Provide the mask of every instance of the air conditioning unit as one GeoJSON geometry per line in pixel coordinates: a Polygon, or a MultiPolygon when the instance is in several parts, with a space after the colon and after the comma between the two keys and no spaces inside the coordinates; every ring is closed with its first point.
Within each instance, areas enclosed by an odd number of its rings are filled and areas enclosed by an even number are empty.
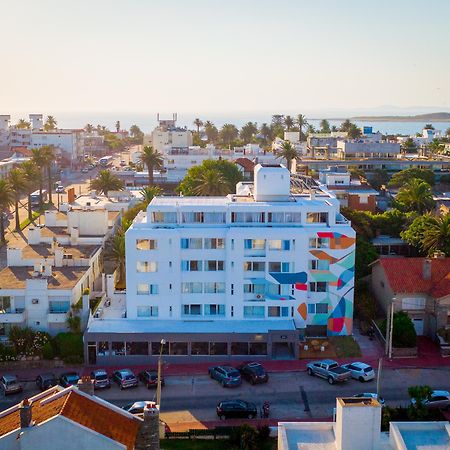
{"type": "Polygon", "coordinates": [[[264,298],[263,295],[259,294],[257,294],[256,297],[258,299],[263,299],[264,298]]]}
{"type": "Polygon", "coordinates": [[[39,304],[39,299],[35,298],[33,299],[32,300],[32,304],[39,304]]]}

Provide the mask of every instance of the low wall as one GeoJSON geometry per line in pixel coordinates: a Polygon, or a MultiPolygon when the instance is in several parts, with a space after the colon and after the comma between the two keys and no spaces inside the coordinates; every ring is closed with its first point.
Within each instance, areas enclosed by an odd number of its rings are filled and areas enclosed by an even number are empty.
{"type": "Polygon", "coordinates": [[[397,348],[393,347],[392,350],[392,357],[395,358],[400,358],[409,357],[413,358],[418,356],[418,352],[417,347],[409,348],[397,348]]]}
{"type": "MultiPolygon", "coordinates": [[[[66,367],[74,368],[74,365],[67,366],[63,361],[58,359],[52,360],[36,360],[33,359],[29,360],[24,360],[14,361],[0,362],[0,373],[9,372],[14,373],[15,370],[21,370],[38,369],[44,371],[51,371],[54,369],[63,369],[66,367]]],[[[30,375],[29,380],[26,376],[20,377],[21,381],[35,381],[35,375],[30,375]]]]}

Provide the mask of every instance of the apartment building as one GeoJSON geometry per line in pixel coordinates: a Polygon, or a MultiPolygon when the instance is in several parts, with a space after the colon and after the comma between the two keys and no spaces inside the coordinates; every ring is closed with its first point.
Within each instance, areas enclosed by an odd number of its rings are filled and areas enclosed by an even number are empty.
{"type": "Polygon", "coordinates": [[[161,338],[169,342],[164,350],[171,357],[190,355],[201,357],[254,356],[298,355],[299,338],[304,335],[346,335],[352,333],[355,233],[350,224],[340,213],[338,200],[328,192],[314,189],[293,195],[290,189],[290,173],[284,166],[259,164],[255,167],[254,182],[240,182],[235,193],[224,197],[155,197],[145,213],[139,214],[126,234],[127,288],[126,319],[91,321],[85,335],[86,351],[97,356],[88,362],[97,364],[142,363],[148,360],[148,355],[159,353],[161,338]]]}
{"type": "Polygon", "coordinates": [[[356,158],[398,158],[400,155],[400,145],[398,142],[382,141],[375,141],[371,139],[362,139],[358,140],[337,140],[337,159],[356,158]]]}

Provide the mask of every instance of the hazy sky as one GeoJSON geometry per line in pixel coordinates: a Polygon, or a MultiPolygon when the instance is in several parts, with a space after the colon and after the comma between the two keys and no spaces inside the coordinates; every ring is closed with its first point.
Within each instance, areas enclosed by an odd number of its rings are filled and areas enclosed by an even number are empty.
{"type": "Polygon", "coordinates": [[[285,112],[359,110],[388,105],[404,107],[432,106],[442,110],[450,110],[450,0],[271,0],[38,0],[0,0],[1,16],[0,113],[71,111],[160,111],[164,112],[273,111],[285,112]]]}

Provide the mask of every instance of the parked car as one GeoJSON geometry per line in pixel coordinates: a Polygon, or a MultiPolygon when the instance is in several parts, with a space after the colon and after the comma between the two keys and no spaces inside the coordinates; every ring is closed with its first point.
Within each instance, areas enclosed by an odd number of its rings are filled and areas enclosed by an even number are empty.
{"type": "Polygon", "coordinates": [[[216,409],[218,417],[221,419],[234,418],[255,418],[257,415],[257,409],[255,404],[246,401],[240,400],[226,400],[228,401],[223,401],[218,404],[216,409]]]}
{"type": "MultiPolygon", "coordinates": [[[[158,376],[158,372],[155,370],[145,370],[141,372],[140,372],[138,376],[139,380],[140,381],[145,384],[148,389],[152,388],[153,387],[157,388],[158,376]]],[[[163,387],[165,384],[164,378],[165,377],[161,376],[161,386],[163,387]]]]}
{"type": "Polygon", "coordinates": [[[360,362],[354,362],[352,363],[342,365],[342,369],[343,368],[351,372],[351,377],[360,381],[360,382],[364,382],[372,380],[375,378],[375,373],[373,369],[370,365],[360,362]]]}
{"type": "MultiPolygon", "coordinates": [[[[446,409],[450,411],[450,392],[443,390],[433,390],[429,398],[422,402],[425,407],[432,409],[446,409]]],[[[411,398],[411,404],[416,405],[416,400],[411,398]]]]}
{"type": "Polygon", "coordinates": [[[269,377],[263,366],[259,363],[255,362],[248,362],[250,363],[243,364],[238,367],[241,377],[252,384],[261,383],[265,383],[268,381],[269,377]]]}
{"type": "Polygon", "coordinates": [[[23,391],[23,387],[22,385],[18,380],[17,376],[15,375],[11,375],[7,374],[9,375],[3,375],[0,379],[0,386],[3,391],[5,396],[11,394],[13,394],[18,393],[23,391]]]}
{"type": "Polygon", "coordinates": [[[224,387],[235,387],[240,386],[242,382],[240,374],[238,370],[230,366],[215,366],[208,369],[211,378],[216,380],[224,387]]]}
{"type": "Polygon", "coordinates": [[[310,376],[316,375],[325,379],[330,383],[328,384],[333,384],[336,382],[343,382],[351,378],[351,373],[350,371],[339,366],[337,362],[332,360],[323,360],[311,362],[307,364],[307,371],[310,376]]]}
{"type": "Polygon", "coordinates": [[[65,191],[65,189],[63,185],[58,185],[55,190],[56,190],[56,193],[64,193],[65,191]]]}
{"type": "MultiPolygon", "coordinates": [[[[130,403],[122,407],[122,409],[130,413],[139,417],[143,417],[143,412],[145,405],[153,402],[145,401],[136,401],[138,402],[130,403]]],[[[160,427],[164,427],[165,434],[166,433],[171,431],[171,430],[167,423],[160,419],[160,427]]]]}
{"type": "Polygon", "coordinates": [[[98,389],[109,388],[112,386],[108,377],[108,373],[103,369],[97,369],[93,371],[92,371],[90,375],[91,379],[94,383],[94,389],[98,389]]]}
{"type": "Polygon", "coordinates": [[[86,173],[90,170],[86,167],[82,169],[81,171],[82,173],[86,173]]]}
{"type": "Polygon", "coordinates": [[[355,398],[372,398],[378,400],[379,403],[383,406],[385,405],[385,401],[383,397],[377,395],[379,394],[375,393],[369,393],[365,392],[367,393],[360,393],[353,396],[355,398]]]}
{"type": "Polygon", "coordinates": [[[115,381],[121,389],[124,389],[138,386],[138,379],[130,369],[122,369],[115,371],[113,375],[113,381],[115,381]]]}
{"type": "Polygon", "coordinates": [[[72,385],[77,385],[78,382],[80,378],[79,374],[75,372],[68,372],[63,374],[62,374],[60,378],[60,382],[61,386],[66,387],[68,387],[72,385]]]}
{"type": "Polygon", "coordinates": [[[39,389],[43,391],[48,389],[58,384],[58,380],[54,373],[47,373],[43,374],[40,374],[36,379],[36,384],[39,389]]]}

